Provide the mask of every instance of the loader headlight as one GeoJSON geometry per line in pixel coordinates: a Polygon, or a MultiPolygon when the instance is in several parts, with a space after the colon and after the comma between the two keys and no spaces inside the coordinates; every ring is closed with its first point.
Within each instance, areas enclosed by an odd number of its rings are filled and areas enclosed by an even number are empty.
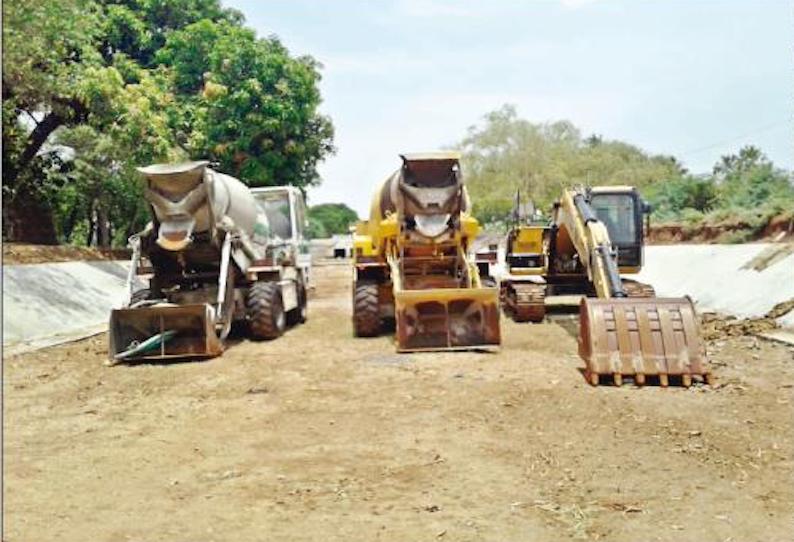
{"type": "Polygon", "coordinates": [[[423,235],[431,238],[435,238],[447,231],[450,214],[433,214],[431,215],[415,215],[416,229],[423,235]]]}

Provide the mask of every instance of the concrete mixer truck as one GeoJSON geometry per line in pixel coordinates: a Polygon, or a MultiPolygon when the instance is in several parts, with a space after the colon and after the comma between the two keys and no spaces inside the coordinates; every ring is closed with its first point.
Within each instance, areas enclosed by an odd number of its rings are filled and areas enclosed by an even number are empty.
{"type": "Polygon", "coordinates": [[[378,335],[385,323],[395,321],[397,351],[442,350],[493,347],[500,344],[498,289],[483,286],[477,267],[470,254],[471,244],[481,228],[469,212],[470,202],[462,180],[457,152],[402,154],[402,166],[380,186],[373,197],[369,220],[357,224],[354,239],[353,327],[356,335],[362,337],[378,335]]]}
{"type": "Polygon", "coordinates": [[[129,298],[124,307],[111,312],[109,331],[109,362],[210,357],[220,354],[233,322],[244,324],[253,339],[272,339],[282,335],[287,325],[305,322],[310,259],[303,235],[306,217],[302,193],[294,187],[274,187],[250,189],[238,180],[211,169],[206,161],[177,164],[159,164],[138,168],[144,181],[144,196],[152,212],[152,220],[143,231],[130,239],[133,255],[128,278],[129,298]]]}

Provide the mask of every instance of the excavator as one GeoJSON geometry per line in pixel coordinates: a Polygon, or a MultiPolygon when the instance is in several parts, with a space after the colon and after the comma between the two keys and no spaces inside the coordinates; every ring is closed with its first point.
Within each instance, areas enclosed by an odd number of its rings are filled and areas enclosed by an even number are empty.
{"type": "Polygon", "coordinates": [[[650,206],[643,200],[634,186],[602,186],[598,187],[565,189],[553,207],[551,220],[545,224],[516,224],[508,233],[505,254],[506,274],[500,282],[500,295],[504,312],[516,322],[541,322],[552,305],[546,299],[552,296],[582,296],[579,305],[579,353],[586,365],[585,376],[593,386],[609,379],[619,386],[627,376],[640,386],[652,380],[665,388],[671,381],[686,386],[691,385],[693,377],[712,383],[712,377],[699,334],[695,310],[690,298],[656,298],[652,286],[625,278],[620,274],[636,274],[642,269],[644,254],[644,238],[650,206]]]}
{"type": "Polygon", "coordinates": [[[476,264],[470,255],[472,243],[480,231],[479,222],[469,214],[470,201],[461,176],[459,152],[427,152],[401,155],[402,164],[378,189],[373,197],[369,219],[357,224],[354,235],[353,327],[356,337],[378,336],[386,323],[394,322],[398,352],[436,350],[489,349],[500,345],[498,289],[484,285],[476,264]]]}

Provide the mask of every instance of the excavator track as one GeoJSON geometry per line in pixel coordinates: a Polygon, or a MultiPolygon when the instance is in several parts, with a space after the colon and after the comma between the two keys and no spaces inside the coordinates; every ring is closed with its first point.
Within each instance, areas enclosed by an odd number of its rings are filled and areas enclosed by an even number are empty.
{"type": "Polygon", "coordinates": [[[545,300],[546,284],[524,282],[524,283],[509,282],[503,288],[503,292],[502,299],[506,314],[516,322],[531,322],[535,323],[542,322],[545,316],[545,300]]]}

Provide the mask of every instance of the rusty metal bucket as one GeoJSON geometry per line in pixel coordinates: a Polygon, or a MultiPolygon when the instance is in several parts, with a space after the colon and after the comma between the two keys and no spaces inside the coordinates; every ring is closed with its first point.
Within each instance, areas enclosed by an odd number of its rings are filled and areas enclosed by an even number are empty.
{"type": "Polygon", "coordinates": [[[660,386],[667,386],[671,381],[686,386],[691,385],[693,376],[712,384],[712,376],[699,333],[694,307],[689,298],[605,299],[583,298],[580,305],[579,355],[586,363],[586,377],[591,384],[598,385],[602,376],[608,377],[617,385],[621,385],[623,377],[631,377],[637,385],[643,385],[650,380],[657,381],[660,386]]]}
{"type": "Polygon", "coordinates": [[[169,304],[112,310],[109,327],[109,360],[113,363],[124,361],[158,360],[213,357],[219,355],[224,349],[215,329],[214,309],[208,304],[170,305],[169,304]]]}
{"type": "Polygon", "coordinates": [[[397,350],[401,352],[412,351],[455,350],[495,347],[501,343],[499,320],[498,297],[498,288],[434,288],[421,290],[406,290],[395,292],[395,303],[397,350]]]}

